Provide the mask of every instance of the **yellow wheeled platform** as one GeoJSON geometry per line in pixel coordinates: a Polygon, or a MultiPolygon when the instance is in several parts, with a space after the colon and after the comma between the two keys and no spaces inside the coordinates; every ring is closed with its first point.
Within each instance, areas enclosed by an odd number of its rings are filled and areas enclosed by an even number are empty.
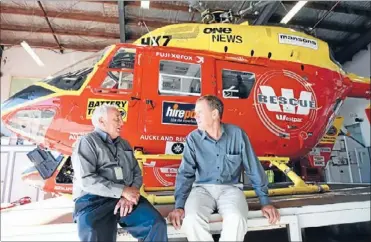
{"type": "MultiPolygon", "coordinates": [[[[330,190],[328,185],[317,185],[307,184],[289,167],[287,165],[289,158],[285,157],[258,157],[260,161],[268,161],[275,166],[285,174],[295,185],[284,188],[279,188],[269,189],[269,195],[272,196],[284,195],[305,194],[313,193],[326,192],[330,190]]],[[[175,202],[174,195],[169,196],[165,195],[166,196],[151,194],[147,192],[154,191],[166,191],[173,190],[175,187],[147,188],[143,185],[140,190],[142,196],[146,197],[149,202],[153,204],[171,204],[175,202]]],[[[153,160],[158,159],[164,160],[165,159],[169,159],[174,160],[181,159],[181,155],[145,155],[140,151],[136,151],[135,156],[138,161],[142,171],[143,171],[143,164],[149,159],[153,160]]],[[[247,198],[256,197],[256,192],[252,190],[250,191],[244,191],[244,193],[247,198]]]]}

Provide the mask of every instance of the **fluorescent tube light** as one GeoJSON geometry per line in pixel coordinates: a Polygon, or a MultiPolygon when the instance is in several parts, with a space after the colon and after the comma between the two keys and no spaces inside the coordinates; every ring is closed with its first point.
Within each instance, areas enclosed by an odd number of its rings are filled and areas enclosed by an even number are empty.
{"type": "Polygon", "coordinates": [[[44,66],[44,64],[38,56],[28,44],[27,42],[23,41],[22,40],[21,45],[28,53],[34,60],[39,66],[44,66]]]}
{"type": "Polygon", "coordinates": [[[306,1],[298,1],[298,2],[286,15],[281,21],[280,23],[286,24],[290,21],[293,16],[297,14],[297,12],[308,2],[306,1]]]}
{"type": "Polygon", "coordinates": [[[141,8],[149,9],[150,5],[150,1],[146,1],[148,0],[144,1],[142,0],[141,3],[141,8]]]}

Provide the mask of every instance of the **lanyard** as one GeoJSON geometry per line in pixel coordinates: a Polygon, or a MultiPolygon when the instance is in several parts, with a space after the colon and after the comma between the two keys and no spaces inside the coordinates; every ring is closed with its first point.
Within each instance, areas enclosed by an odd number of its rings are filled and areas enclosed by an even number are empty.
{"type": "Polygon", "coordinates": [[[105,140],[98,134],[98,135],[104,143],[107,143],[107,147],[110,152],[114,158],[114,159],[117,163],[118,167],[119,165],[118,158],[117,156],[118,148],[112,140],[112,143],[115,148],[115,153],[113,152],[112,151],[110,147],[109,146],[110,143],[105,140]]]}
{"type": "Polygon", "coordinates": [[[114,158],[114,160],[118,163],[116,164],[120,164],[118,162],[117,151],[118,153],[118,146],[117,148],[115,144],[112,145],[115,147],[115,152],[114,154],[109,146],[107,146],[107,147],[110,152],[114,158]]]}

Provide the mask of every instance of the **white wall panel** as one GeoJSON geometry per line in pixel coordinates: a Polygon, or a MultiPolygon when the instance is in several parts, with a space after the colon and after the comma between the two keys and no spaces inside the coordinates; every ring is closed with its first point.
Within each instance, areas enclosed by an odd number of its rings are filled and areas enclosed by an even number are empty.
{"type": "Polygon", "coordinates": [[[0,193],[1,198],[0,200],[2,204],[4,201],[4,193],[6,184],[7,176],[7,170],[9,162],[8,157],[9,159],[9,152],[2,152],[1,155],[1,161],[0,159],[1,167],[1,188],[0,193]]]}
{"type": "Polygon", "coordinates": [[[35,188],[30,186],[21,179],[22,172],[33,165],[27,156],[27,153],[35,148],[35,146],[7,145],[1,145],[1,202],[4,203],[12,202],[21,198],[27,196],[31,197],[32,201],[37,201],[44,198],[44,193],[35,188]]]}
{"type": "Polygon", "coordinates": [[[14,201],[19,199],[25,196],[29,196],[33,202],[38,200],[38,189],[29,185],[22,180],[21,177],[22,172],[24,171],[32,165],[31,161],[28,159],[27,154],[29,152],[15,152],[13,167],[11,175],[12,175],[11,183],[9,191],[9,195],[10,201],[14,201]]]}

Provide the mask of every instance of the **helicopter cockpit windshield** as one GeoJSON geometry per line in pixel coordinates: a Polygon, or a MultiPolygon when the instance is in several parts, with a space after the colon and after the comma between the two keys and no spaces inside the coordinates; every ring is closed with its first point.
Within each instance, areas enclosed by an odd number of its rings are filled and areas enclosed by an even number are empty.
{"type": "Polygon", "coordinates": [[[69,66],[47,78],[43,80],[45,82],[50,85],[58,88],[64,90],[79,90],[85,81],[87,77],[92,71],[95,64],[100,61],[105,54],[110,48],[110,45],[104,49],[74,64],[69,66]]]}

